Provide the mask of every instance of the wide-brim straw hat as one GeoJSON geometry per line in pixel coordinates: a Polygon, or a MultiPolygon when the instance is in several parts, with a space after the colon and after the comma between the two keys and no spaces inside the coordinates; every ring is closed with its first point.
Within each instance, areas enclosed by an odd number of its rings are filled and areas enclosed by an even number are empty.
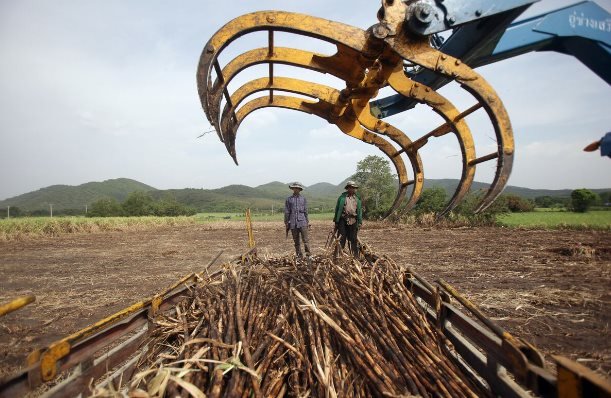
{"type": "Polygon", "coordinates": [[[301,190],[305,189],[304,188],[304,187],[301,183],[297,182],[294,182],[289,185],[289,189],[298,188],[301,190]]]}
{"type": "Polygon", "coordinates": [[[345,186],[344,189],[348,189],[346,188],[351,187],[358,189],[358,187],[359,187],[357,183],[353,181],[348,181],[345,186]]]}

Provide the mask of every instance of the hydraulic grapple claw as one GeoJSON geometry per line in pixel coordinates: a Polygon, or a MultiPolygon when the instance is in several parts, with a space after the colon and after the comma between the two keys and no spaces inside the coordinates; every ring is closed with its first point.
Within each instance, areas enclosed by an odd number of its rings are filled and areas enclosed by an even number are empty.
{"type": "Polygon", "coordinates": [[[459,185],[441,214],[449,213],[468,193],[474,177],[477,164],[496,159],[497,165],[495,178],[476,211],[484,210],[502,191],[512,168],[513,140],[510,123],[502,103],[492,88],[478,74],[458,60],[440,52],[430,46],[428,38],[411,35],[402,22],[409,16],[405,2],[382,1],[382,10],[378,14],[379,23],[366,30],[339,23],[301,14],[276,11],[257,12],[239,17],[226,24],[208,41],[201,55],[197,76],[199,94],[205,113],[232,157],[237,164],[235,145],[237,129],[244,118],[255,110],[267,107],[278,107],[296,110],[318,116],[337,126],[341,132],[379,148],[393,163],[399,179],[397,195],[387,214],[402,214],[416,204],[422,191],[424,179],[423,165],[418,151],[432,139],[451,133],[456,137],[462,158],[462,170],[459,185]],[[369,104],[381,88],[387,86],[430,107],[445,123],[416,140],[411,139],[399,129],[373,116],[369,104]],[[405,60],[454,79],[477,100],[477,104],[461,113],[452,103],[429,87],[410,80],[403,70],[405,60]],[[466,116],[480,108],[486,111],[494,128],[498,147],[495,153],[477,157],[473,138],[465,120],[466,116]],[[335,45],[338,51],[332,55],[317,54],[304,50],[274,46],[274,32],[287,32],[325,41],[335,45]],[[251,50],[239,55],[221,68],[218,61],[219,53],[236,38],[254,31],[268,31],[268,46],[251,50]],[[276,63],[333,75],[345,82],[345,88],[334,88],[307,81],[274,75],[274,67],[276,63]],[[269,64],[269,75],[246,83],[233,93],[229,93],[228,86],[232,79],[244,69],[257,64],[269,64]],[[268,91],[268,95],[243,103],[246,96],[261,91],[268,91]],[[408,178],[405,159],[411,164],[413,179],[408,178]],[[311,101],[285,93],[311,97],[311,101]],[[408,199],[407,194],[409,185],[413,185],[408,199]]]}

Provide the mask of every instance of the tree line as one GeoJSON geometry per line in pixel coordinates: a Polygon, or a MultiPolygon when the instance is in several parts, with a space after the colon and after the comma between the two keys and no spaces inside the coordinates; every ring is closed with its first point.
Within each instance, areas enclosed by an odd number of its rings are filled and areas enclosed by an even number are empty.
{"type": "MultiPolygon", "coordinates": [[[[197,209],[179,202],[169,193],[156,201],[148,192],[142,191],[134,191],[128,195],[124,201],[120,202],[113,198],[102,198],[88,205],[86,209],[53,209],[53,216],[82,216],[83,214],[88,217],[155,216],[189,216],[197,213],[197,209]]],[[[24,211],[16,206],[11,206],[10,210],[6,208],[0,209],[0,218],[6,218],[10,214],[10,218],[25,217],[43,217],[50,216],[51,212],[50,208],[31,211],[24,211]]]]}
{"type": "MultiPolygon", "coordinates": [[[[611,192],[605,192],[599,195],[587,189],[577,189],[572,192],[570,197],[559,197],[543,196],[533,199],[529,199],[513,194],[503,194],[481,215],[472,214],[483,194],[478,192],[470,193],[451,213],[471,218],[495,218],[497,214],[516,212],[532,212],[536,207],[545,208],[560,208],[577,212],[586,212],[593,206],[606,206],[611,200],[611,192]]],[[[371,155],[358,162],[356,172],[350,178],[360,183],[359,194],[363,203],[365,217],[371,219],[379,218],[391,207],[396,191],[396,176],[391,171],[389,162],[382,157],[371,155]]],[[[437,187],[424,189],[416,205],[411,213],[417,215],[429,213],[438,213],[443,210],[449,199],[444,188],[437,187]]]]}
{"type": "Polygon", "coordinates": [[[121,203],[113,198],[106,198],[97,200],[91,204],[91,208],[87,213],[87,217],[106,217],[129,216],[190,216],[197,213],[196,209],[178,202],[173,196],[168,195],[158,200],[154,200],[152,196],[147,192],[141,191],[136,191],[129,194],[125,200],[121,203]]]}

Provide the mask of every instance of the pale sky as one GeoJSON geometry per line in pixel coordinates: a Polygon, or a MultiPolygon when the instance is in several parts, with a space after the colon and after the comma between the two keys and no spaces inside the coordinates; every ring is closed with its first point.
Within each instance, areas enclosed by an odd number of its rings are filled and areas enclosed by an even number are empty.
{"type": "MultiPolygon", "coordinates": [[[[239,129],[236,146],[240,166],[235,165],[214,133],[195,138],[209,128],[197,94],[195,74],[202,47],[218,28],[233,18],[252,11],[271,9],[300,12],[346,23],[365,29],[375,23],[379,0],[300,1],[252,0],[201,1],[160,1],[58,0],[52,1],[0,0],[0,200],[54,184],[74,185],[120,177],[131,178],[158,188],[215,188],[231,184],[260,185],[274,180],[287,181],[298,180],[307,185],[324,181],[336,184],[355,172],[356,162],[371,154],[382,155],[377,149],[341,134],[337,128],[316,117],[289,110],[264,109],[251,114],[239,129]]],[[[532,188],[611,188],[611,160],[581,149],[611,130],[611,91],[609,85],[574,58],[556,53],[532,53],[477,69],[497,91],[511,116],[516,146],[514,169],[508,184],[532,188]]],[[[459,152],[455,139],[448,135],[423,148],[422,156],[427,178],[455,178],[460,175],[459,152]]],[[[440,123],[428,109],[420,107],[386,119],[416,139],[440,123]]],[[[222,65],[242,51],[265,45],[266,33],[249,34],[232,43],[220,59],[222,65]]],[[[471,127],[478,145],[478,156],[490,153],[495,146],[485,122],[474,117],[471,127]]],[[[332,48],[286,34],[277,34],[276,45],[290,45],[330,53],[332,48]]],[[[309,72],[299,74],[277,66],[276,73],[342,87],[336,80],[309,72]]],[[[560,0],[541,0],[524,15],[529,16],[577,2],[560,0]]],[[[253,67],[229,85],[232,91],[248,80],[266,75],[266,67],[253,67]]],[[[455,87],[447,86],[441,91],[462,110],[471,105],[455,87]]],[[[490,183],[494,170],[492,162],[478,168],[476,180],[490,183]]],[[[611,11],[611,0],[598,0],[598,4],[611,11]]]]}

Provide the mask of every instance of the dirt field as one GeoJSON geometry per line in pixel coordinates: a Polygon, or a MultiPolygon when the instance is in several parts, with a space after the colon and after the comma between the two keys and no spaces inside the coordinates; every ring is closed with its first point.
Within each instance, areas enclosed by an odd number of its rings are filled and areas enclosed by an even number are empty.
{"type": "MultiPolygon", "coordinates": [[[[368,223],[359,236],[377,251],[411,267],[431,282],[440,277],[452,284],[481,307],[485,313],[511,332],[532,342],[546,354],[563,354],[607,375],[611,374],[611,339],[609,325],[611,318],[611,233],[590,231],[544,231],[495,228],[435,229],[417,229],[368,223]]],[[[246,250],[246,234],[242,223],[211,223],[140,231],[68,235],[52,238],[0,243],[0,303],[23,294],[36,294],[37,302],[0,319],[0,378],[18,369],[29,352],[90,324],[160,290],[189,272],[201,270],[220,250],[225,250],[220,261],[232,258],[246,250]]],[[[277,222],[255,223],[255,238],[261,254],[286,255],[292,253],[292,241],[285,239],[283,225],[277,222]]],[[[321,253],[330,227],[329,222],[314,222],[311,235],[315,253],[321,253]]]]}

